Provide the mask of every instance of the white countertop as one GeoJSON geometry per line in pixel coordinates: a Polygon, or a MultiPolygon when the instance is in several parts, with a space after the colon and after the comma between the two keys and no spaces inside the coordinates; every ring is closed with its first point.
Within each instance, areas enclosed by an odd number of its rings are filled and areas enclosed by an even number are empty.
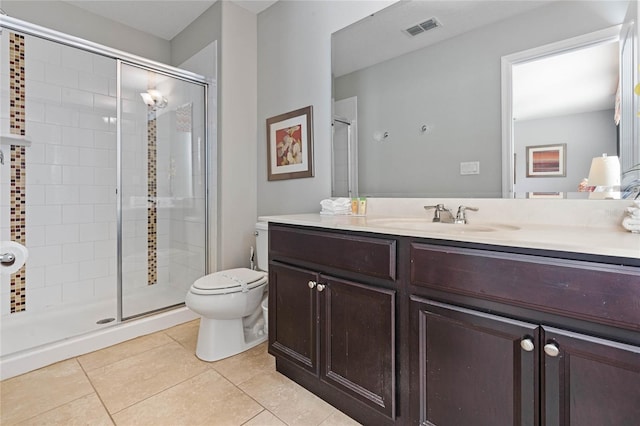
{"type": "Polygon", "coordinates": [[[329,216],[317,214],[295,214],[291,215],[263,216],[259,220],[277,223],[352,231],[360,231],[391,235],[409,236],[522,248],[550,250],[640,259],[640,234],[633,234],[621,228],[582,226],[508,223],[519,228],[514,230],[509,229],[505,230],[497,226],[495,231],[472,231],[483,226],[491,227],[495,224],[471,221],[469,225],[447,224],[440,224],[446,231],[441,232],[430,229],[419,229],[421,226],[393,227],[388,224],[397,218],[398,222],[423,220],[430,224],[429,217],[388,216],[384,215],[352,216],[329,216]],[[463,230],[466,225],[470,231],[463,230]]]}

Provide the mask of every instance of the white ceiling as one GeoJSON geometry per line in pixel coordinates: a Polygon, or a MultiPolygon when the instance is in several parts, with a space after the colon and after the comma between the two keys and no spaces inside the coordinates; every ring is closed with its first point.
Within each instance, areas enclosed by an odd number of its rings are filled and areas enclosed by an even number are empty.
{"type": "MultiPolygon", "coordinates": [[[[206,10],[218,0],[105,0],[66,0],[67,3],[101,16],[148,33],[166,40],[171,40],[206,10]]],[[[276,0],[229,0],[256,14],[274,4],[276,0]]]]}
{"type": "Polygon", "coordinates": [[[610,42],[513,66],[512,72],[513,92],[513,118],[520,121],[552,116],[572,114],[582,112],[613,109],[618,84],[619,62],[619,47],[617,42],[610,42]]]}

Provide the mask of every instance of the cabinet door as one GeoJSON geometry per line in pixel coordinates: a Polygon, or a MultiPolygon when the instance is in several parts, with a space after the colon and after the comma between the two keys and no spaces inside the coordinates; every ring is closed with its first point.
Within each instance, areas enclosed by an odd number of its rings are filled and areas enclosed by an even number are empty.
{"type": "Polygon", "coordinates": [[[321,379],[340,389],[390,418],[395,418],[396,373],[395,364],[395,291],[339,279],[322,275],[319,281],[325,286],[320,293],[321,307],[321,379]]]}
{"type": "Polygon", "coordinates": [[[544,402],[544,425],[549,426],[561,425],[590,426],[612,425],[619,426],[635,426],[640,424],[640,348],[548,327],[544,327],[544,402]]]}
{"type": "Polygon", "coordinates": [[[478,426],[515,425],[535,425],[539,423],[538,406],[538,351],[536,347],[539,335],[538,326],[480,312],[412,297],[411,308],[410,362],[411,370],[410,409],[413,422],[423,425],[451,426],[470,425],[478,426]]]}
{"type": "Polygon", "coordinates": [[[280,356],[318,375],[317,297],[315,288],[310,288],[309,281],[313,282],[314,286],[318,278],[317,274],[307,270],[271,263],[269,267],[269,352],[275,356],[280,356]]]}

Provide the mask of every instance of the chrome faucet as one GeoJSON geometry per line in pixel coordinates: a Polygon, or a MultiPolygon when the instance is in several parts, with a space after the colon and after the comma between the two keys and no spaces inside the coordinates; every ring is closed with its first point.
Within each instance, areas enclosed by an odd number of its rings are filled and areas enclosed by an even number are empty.
{"type": "Polygon", "coordinates": [[[434,209],[434,216],[431,222],[453,223],[456,221],[451,211],[444,206],[444,204],[438,204],[433,206],[424,206],[424,209],[427,210],[434,209]]]}
{"type": "Polygon", "coordinates": [[[462,205],[460,205],[457,212],[454,222],[454,223],[459,224],[466,224],[467,222],[466,213],[464,213],[468,210],[474,211],[478,211],[480,209],[476,207],[469,207],[462,205]]]}

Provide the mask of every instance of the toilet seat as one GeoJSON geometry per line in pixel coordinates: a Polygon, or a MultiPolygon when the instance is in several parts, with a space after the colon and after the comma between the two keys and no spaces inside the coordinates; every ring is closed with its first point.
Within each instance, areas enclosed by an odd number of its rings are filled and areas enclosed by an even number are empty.
{"type": "Polygon", "coordinates": [[[213,273],[200,278],[193,283],[190,291],[195,294],[210,295],[236,293],[250,290],[267,282],[267,276],[266,272],[253,270],[246,268],[236,268],[213,273]]]}

